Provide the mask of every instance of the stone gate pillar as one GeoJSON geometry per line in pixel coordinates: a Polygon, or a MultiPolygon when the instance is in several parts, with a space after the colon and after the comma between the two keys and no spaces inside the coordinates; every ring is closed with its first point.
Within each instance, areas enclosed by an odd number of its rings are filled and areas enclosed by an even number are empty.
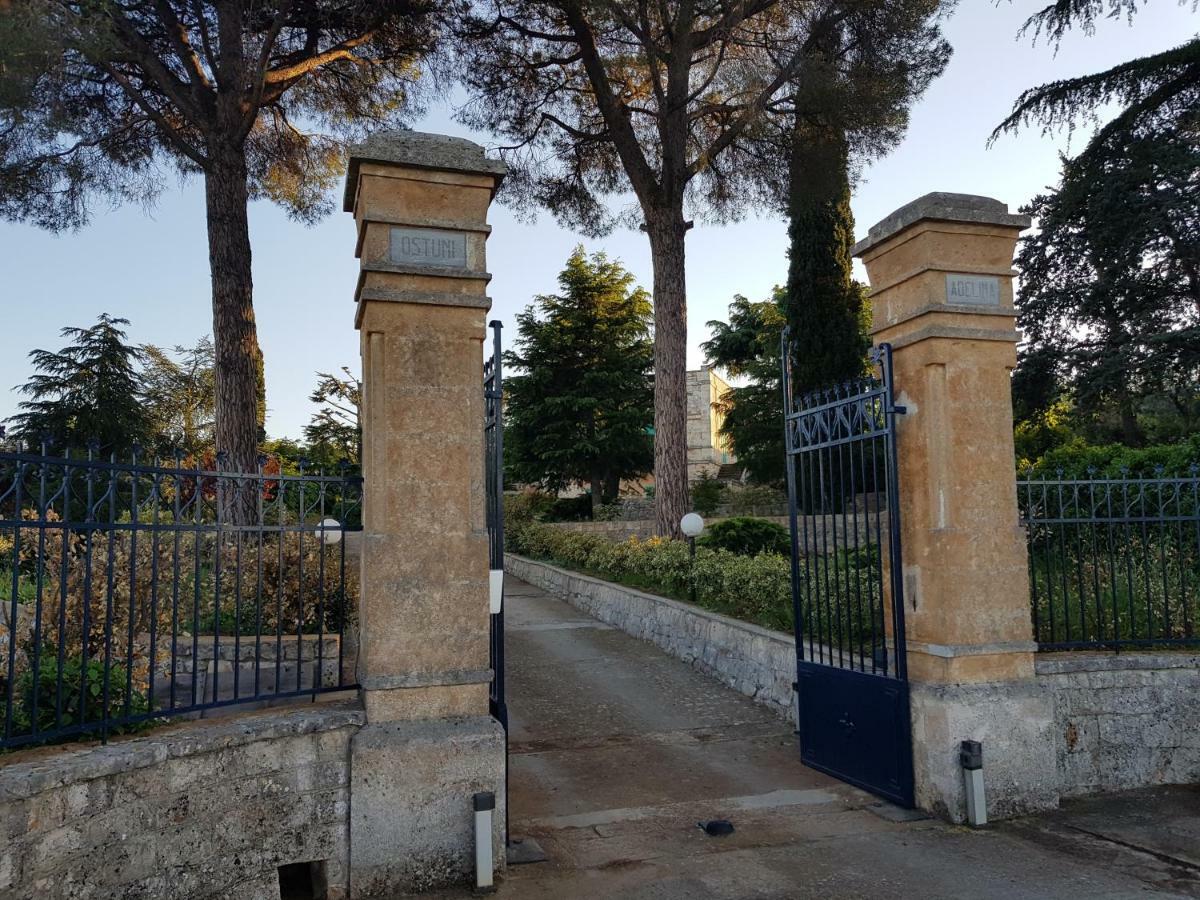
{"type": "Polygon", "coordinates": [[[351,149],[344,207],[355,215],[360,272],[355,296],[362,355],[364,515],[358,675],[368,722],[351,745],[351,897],[389,896],[467,879],[473,869],[473,793],[489,790],[497,795],[493,858],[503,861],[505,736],[488,712],[489,672],[488,546],[485,520],[482,369],[488,276],[485,263],[486,213],[506,168],[470,141],[438,135],[391,131],[351,149]]]}
{"type": "Polygon", "coordinates": [[[982,741],[989,814],[994,818],[1057,804],[1051,706],[1036,685],[1025,536],[1018,523],[1010,379],[1017,343],[1011,268],[1016,239],[1031,222],[992,198],[935,192],[906,205],[875,226],[853,252],[864,261],[872,285],[873,341],[893,344],[897,403],[908,407],[897,428],[903,566],[912,711],[916,800],[920,807],[959,822],[965,818],[965,798],[958,755],[962,740],[982,741]]]}

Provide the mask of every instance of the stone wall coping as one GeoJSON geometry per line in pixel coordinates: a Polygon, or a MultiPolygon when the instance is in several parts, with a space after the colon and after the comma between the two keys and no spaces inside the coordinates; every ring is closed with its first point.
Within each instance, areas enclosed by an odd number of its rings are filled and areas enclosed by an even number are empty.
{"type": "Polygon", "coordinates": [[[1035,656],[1035,667],[1037,675],[1067,674],[1081,672],[1091,672],[1193,668],[1200,669],[1200,652],[1192,650],[1173,651],[1093,652],[1068,651],[1049,653],[1040,653],[1035,656]]]}
{"type": "Polygon", "coordinates": [[[164,763],[170,759],[185,758],[277,738],[362,727],[367,718],[356,700],[300,705],[266,712],[254,711],[228,718],[193,720],[136,737],[118,738],[105,745],[89,744],[69,744],[33,749],[15,754],[9,763],[0,755],[0,802],[27,799],[48,790],[164,763]]]}
{"type": "Polygon", "coordinates": [[[644,600],[678,610],[684,613],[732,628],[741,630],[763,639],[784,644],[790,648],[794,648],[794,638],[790,635],[707,610],[699,606],[631,588],[616,582],[611,582],[539,560],[507,552],[505,557],[511,557],[527,565],[540,566],[565,576],[583,581],[591,585],[620,591],[644,600]]]}
{"type": "Polygon", "coordinates": [[[344,211],[352,212],[360,164],[365,161],[395,164],[423,169],[493,175],[496,187],[508,172],[504,161],[488,158],[482,146],[464,138],[440,134],[402,130],[394,130],[373,134],[365,141],[350,147],[348,169],[344,195],[344,211]]]}
{"type": "Polygon", "coordinates": [[[1023,229],[1030,227],[1032,220],[1028,215],[1010,213],[1006,204],[997,199],[976,195],[942,192],[931,192],[901,207],[870,228],[867,237],[854,245],[851,252],[857,258],[908,228],[922,221],[929,220],[1005,226],[1023,229]]]}

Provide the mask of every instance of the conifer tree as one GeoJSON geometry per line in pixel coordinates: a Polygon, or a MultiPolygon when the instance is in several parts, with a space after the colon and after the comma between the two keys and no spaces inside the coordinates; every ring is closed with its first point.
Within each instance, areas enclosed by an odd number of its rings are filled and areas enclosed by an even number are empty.
{"type": "Polygon", "coordinates": [[[79,450],[97,440],[100,453],[127,453],[133,446],[149,438],[150,423],[139,393],[137,366],[143,356],[141,350],[128,342],[124,327],[130,322],[104,313],[91,328],[65,327],[60,334],[71,342],[56,352],[37,348],[29,354],[36,372],[18,391],[30,398],[19,403],[20,412],[8,420],[25,446],[36,447],[47,437],[59,452],[79,450]]]}
{"type": "Polygon", "coordinates": [[[594,510],[615,498],[619,480],[644,475],[653,466],[653,367],[652,312],[649,294],[635,284],[633,275],[601,252],[587,257],[581,245],[573,252],[559,278],[561,293],[540,296],[518,316],[516,349],[505,353],[505,362],[515,370],[505,381],[506,464],[513,480],[557,490],[573,485],[590,486],[594,510]]]}

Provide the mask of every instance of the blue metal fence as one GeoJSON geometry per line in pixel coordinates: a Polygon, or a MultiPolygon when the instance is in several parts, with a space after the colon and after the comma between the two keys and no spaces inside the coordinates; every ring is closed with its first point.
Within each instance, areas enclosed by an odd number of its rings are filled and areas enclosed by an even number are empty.
{"type": "Polygon", "coordinates": [[[178,456],[174,461],[98,459],[93,451],[79,457],[0,452],[0,749],[132,729],[161,718],[354,687],[343,639],[357,603],[357,566],[347,566],[346,534],[361,530],[361,478],[344,467],[335,475],[301,469],[297,475],[274,472],[265,456],[254,474],[215,471],[178,456]]]}
{"type": "Polygon", "coordinates": [[[1188,477],[1085,477],[1028,477],[1017,481],[1021,522],[1027,529],[1033,624],[1036,638],[1042,650],[1122,649],[1200,645],[1200,474],[1195,466],[1188,477]]]}

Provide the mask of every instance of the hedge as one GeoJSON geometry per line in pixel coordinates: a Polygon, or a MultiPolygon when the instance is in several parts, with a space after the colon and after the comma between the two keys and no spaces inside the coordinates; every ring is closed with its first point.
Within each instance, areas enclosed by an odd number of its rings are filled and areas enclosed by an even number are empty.
{"type": "Polygon", "coordinates": [[[693,569],[687,543],[659,538],[614,542],[601,536],[564,531],[534,520],[531,510],[522,495],[506,496],[506,546],[513,552],[591,574],[604,579],[687,601],[694,578],[695,602],[701,607],[775,630],[791,631],[793,626],[789,559],[778,554],[741,555],[720,549],[697,547],[693,569]]]}

